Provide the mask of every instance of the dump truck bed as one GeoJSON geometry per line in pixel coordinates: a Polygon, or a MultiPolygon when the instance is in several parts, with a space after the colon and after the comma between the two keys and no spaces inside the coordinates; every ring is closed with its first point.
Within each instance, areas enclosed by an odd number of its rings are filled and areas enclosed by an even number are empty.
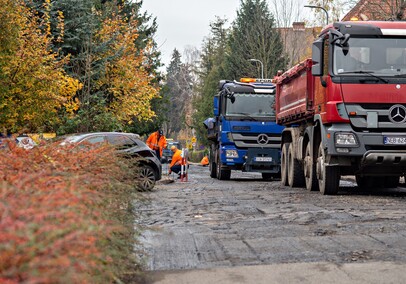
{"type": "Polygon", "coordinates": [[[278,124],[283,125],[288,125],[308,119],[314,115],[314,78],[311,73],[312,59],[307,59],[293,67],[284,73],[276,79],[277,85],[276,108],[276,119],[278,124]]]}

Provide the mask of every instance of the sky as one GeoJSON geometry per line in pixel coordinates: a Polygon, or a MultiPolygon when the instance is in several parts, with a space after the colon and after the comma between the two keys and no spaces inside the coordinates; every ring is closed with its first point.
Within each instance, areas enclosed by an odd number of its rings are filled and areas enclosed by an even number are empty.
{"type": "Polygon", "coordinates": [[[158,30],[155,39],[162,54],[161,59],[164,64],[165,71],[170,61],[172,53],[175,47],[182,54],[186,46],[192,46],[199,49],[202,47],[203,39],[209,35],[210,31],[210,23],[214,21],[216,16],[228,19],[228,25],[236,18],[236,14],[241,0],[143,0],[143,11],[146,11],[153,16],[157,18],[158,30]]]}

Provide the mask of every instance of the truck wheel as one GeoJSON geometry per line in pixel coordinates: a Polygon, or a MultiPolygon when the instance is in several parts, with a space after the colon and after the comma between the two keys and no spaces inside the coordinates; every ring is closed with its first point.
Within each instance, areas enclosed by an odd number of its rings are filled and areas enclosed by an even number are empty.
{"type": "Polygon", "coordinates": [[[262,173],[262,177],[264,180],[268,180],[268,181],[273,179],[275,175],[276,174],[268,173],[262,173]]]}
{"type": "Polygon", "coordinates": [[[365,190],[375,188],[397,188],[399,183],[399,176],[379,176],[381,177],[373,176],[364,176],[356,175],[356,181],[359,188],[365,190]]]}
{"type": "Polygon", "coordinates": [[[305,153],[304,166],[304,173],[305,179],[306,189],[310,191],[316,191],[320,188],[318,188],[318,183],[316,173],[316,165],[314,162],[313,156],[311,154],[311,145],[310,141],[307,145],[305,153]]]}
{"type": "Polygon", "coordinates": [[[385,187],[390,188],[397,188],[399,183],[399,176],[386,176],[385,179],[384,184],[385,182],[385,187]]]}
{"type": "Polygon", "coordinates": [[[213,178],[217,178],[217,166],[215,160],[216,162],[216,154],[215,156],[216,151],[214,146],[212,144],[210,151],[210,156],[209,163],[210,177],[213,178]]]}
{"type": "Polygon", "coordinates": [[[289,146],[288,151],[288,183],[290,187],[302,187],[305,183],[304,173],[300,163],[297,159],[294,158],[294,152],[293,145],[292,142],[289,146]]]}
{"type": "Polygon", "coordinates": [[[217,178],[220,180],[229,180],[231,175],[231,170],[225,170],[221,168],[221,162],[218,158],[217,163],[217,178]]]}
{"type": "Polygon", "coordinates": [[[210,173],[210,177],[213,178],[217,178],[217,166],[215,162],[211,161],[210,161],[209,165],[210,173]]]}
{"type": "Polygon", "coordinates": [[[287,160],[288,154],[288,150],[290,143],[286,143],[282,145],[281,160],[281,182],[283,186],[288,186],[288,164],[287,160]]]}
{"type": "Polygon", "coordinates": [[[383,188],[384,187],[388,187],[389,185],[385,183],[387,181],[385,177],[367,176],[356,175],[356,182],[359,188],[363,190],[383,188]]]}
{"type": "Polygon", "coordinates": [[[359,189],[366,190],[370,188],[376,187],[376,183],[374,186],[374,182],[373,177],[367,176],[356,175],[356,182],[358,186],[359,189]]]}
{"type": "Polygon", "coordinates": [[[335,166],[325,166],[326,154],[322,143],[320,143],[318,151],[317,166],[316,165],[317,176],[319,187],[320,192],[324,195],[333,195],[337,194],[339,187],[340,176],[339,172],[339,168],[335,166]]]}

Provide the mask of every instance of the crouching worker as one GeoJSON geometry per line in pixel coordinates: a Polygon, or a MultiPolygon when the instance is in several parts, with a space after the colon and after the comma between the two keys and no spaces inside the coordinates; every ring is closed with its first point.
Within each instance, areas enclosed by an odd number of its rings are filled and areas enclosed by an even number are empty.
{"type": "Polygon", "coordinates": [[[207,156],[204,156],[201,161],[200,164],[203,166],[208,166],[209,164],[209,160],[207,156]]]}
{"type": "Polygon", "coordinates": [[[169,166],[169,174],[171,174],[173,172],[177,174],[178,174],[178,180],[181,176],[181,166],[186,164],[186,160],[182,158],[182,151],[178,149],[174,144],[170,149],[171,150],[173,154],[171,162],[169,166]]]}

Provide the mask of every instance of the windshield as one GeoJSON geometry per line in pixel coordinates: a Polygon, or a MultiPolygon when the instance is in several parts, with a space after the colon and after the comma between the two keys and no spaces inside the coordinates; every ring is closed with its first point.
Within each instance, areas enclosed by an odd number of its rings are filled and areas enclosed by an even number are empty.
{"type": "Polygon", "coordinates": [[[274,104],[275,98],[273,94],[249,94],[239,93],[234,95],[234,99],[227,98],[226,111],[226,115],[231,116],[242,116],[256,118],[267,117],[271,117],[275,116],[274,104]]]}
{"type": "Polygon", "coordinates": [[[377,76],[397,76],[406,74],[406,38],[350,38],[348,42],[348,47],[344,47],[334,46],[334,62],[333,73],[339,75],[345,75],[350,74],[355,71],[360,74],[364,72],[372,73],[377,76]]]}

